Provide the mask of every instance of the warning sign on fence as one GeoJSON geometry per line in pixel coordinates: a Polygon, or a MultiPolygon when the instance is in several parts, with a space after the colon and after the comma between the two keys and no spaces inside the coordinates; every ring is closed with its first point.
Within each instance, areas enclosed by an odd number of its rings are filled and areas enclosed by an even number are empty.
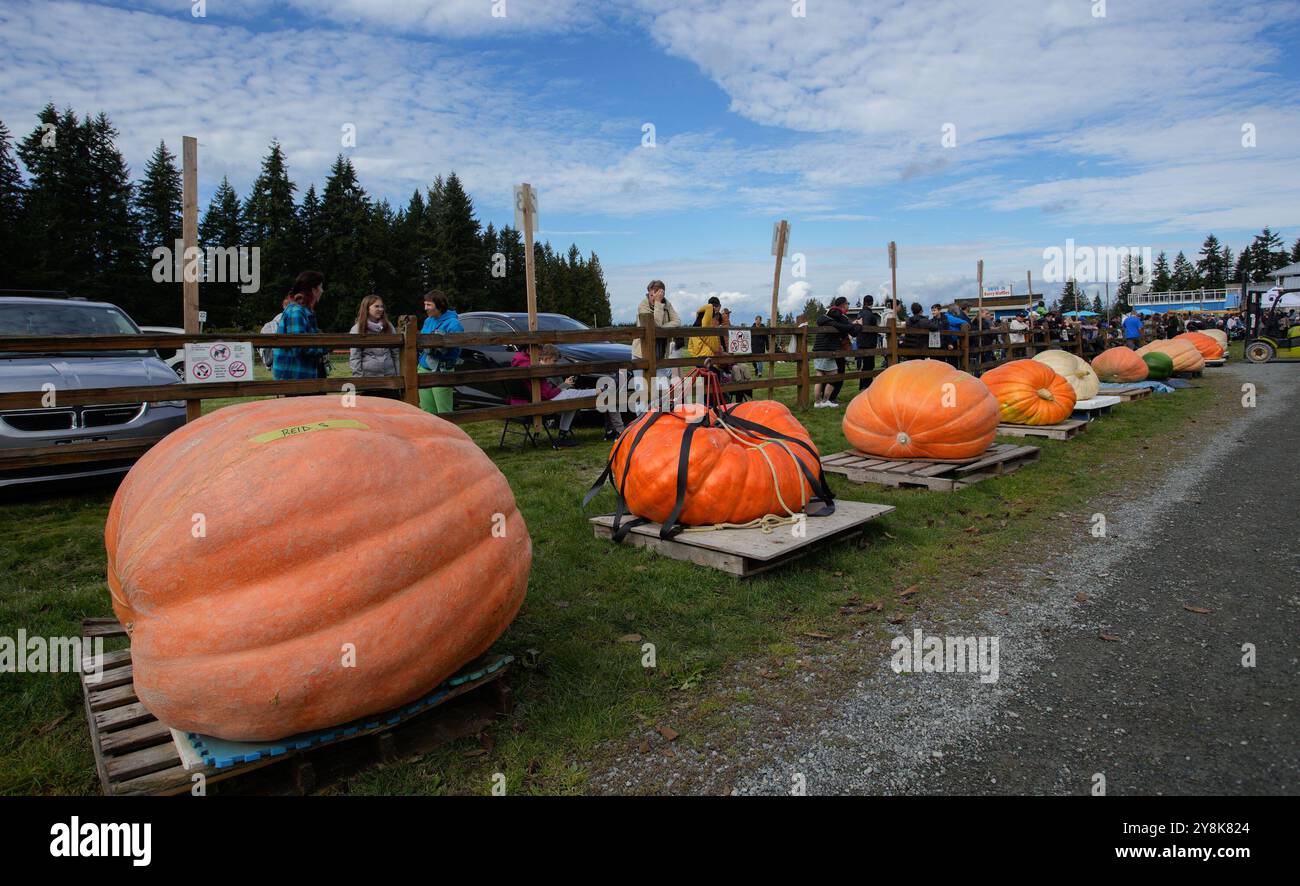
{"type": "Polygon", "coordinates": [[[730,330],[728,341],[728,353],[733,354],[748,354],[752,353],[751,332],[747,330],[730,330]]]}
{"type": "Polygon", "coordinates": [[[253,349],[250,342],[214,342],[210,343],[186,343],[185,348],[186,383],[227,382],[252,381],[253,349]]]}

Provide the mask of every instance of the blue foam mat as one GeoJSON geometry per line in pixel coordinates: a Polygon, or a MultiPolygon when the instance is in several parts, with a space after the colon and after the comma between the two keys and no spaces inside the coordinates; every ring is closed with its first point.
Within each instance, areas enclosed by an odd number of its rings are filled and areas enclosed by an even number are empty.
{"type": "MultiPolygon", "coordinates": [[[[1151,380],[1144,381],[1128,383],[1101,383],[1099,392],[1104,393],[1124,389],[1136,387],[1144,387],[1149,388],[1155,393],[1172,393],[1175,387],[1166,382],[1151,380]]],[[[1169,381],[1182,381],[1172,379],[1169,381]]]]}
{"type": "Polygon", "coordinates": [[[195,733],[186,733],[188,740],[207,765],[217,769],[224,769],[239,764],[282,755],[292,750],[300,750],[322,745],[354,736],[360,732],[376,729],[384,725],[394,725],[440,703],[448,694],[451,689],[493,673],[514,660],[512,655],[502,655],[483,667],[460,672],[449,679],[426,696],[410,704],[377,716],[373,715],[341,725],[296,735],[270,742],[248,742],[232,741],[195,733]]]}

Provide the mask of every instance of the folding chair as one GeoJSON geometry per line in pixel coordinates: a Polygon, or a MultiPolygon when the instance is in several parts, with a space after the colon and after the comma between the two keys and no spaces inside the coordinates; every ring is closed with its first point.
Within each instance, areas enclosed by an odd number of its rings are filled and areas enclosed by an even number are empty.
{"type": "MultiPolygon", "coordinates": [[[[498,448],[504,448],[507,436],[522,438],[522,444],[534,446],[538,444],[540,435],[533,428],[533,416],[515,416],[505,418],[498,448]]],[[[507,390],[507,401],[516,400],[526,403],[531,402],[531,388],[527,382],[508,382],[506,386],[507,390]]],[[[556,448],[554,439],[547,421],[547,417],[543,417],[542,429],[552,449],[556,448]]]]}

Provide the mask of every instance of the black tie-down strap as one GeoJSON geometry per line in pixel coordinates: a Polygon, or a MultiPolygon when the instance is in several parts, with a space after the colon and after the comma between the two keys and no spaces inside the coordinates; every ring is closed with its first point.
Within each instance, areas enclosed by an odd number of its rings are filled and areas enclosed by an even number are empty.
{"type": "MultiPolygon", "coordinates": [[[[805,510],[806,516],[828,516],[834,512],[834,495],[827,482],[816,450],[808,443],[757,423],[733,415],[724,407],[721,411],[727,423],[753,434],[794,443],[804,448],[819,464],[815,475],[800,458],[793,459],[814,492],[810,502],[820,502],[821,507],[816,510],[805,510]]],[[[708,409],[699,422],[686,422],[679,454],[675,504],[670,516],[660,527],[660,538],[668,539],[682,531],[686,527],[678,522],[685,503],[689,469],[689,454],[694,433],[710,419],[721,422],[718,410],[708,409]]],[[[617,502],[613,530],[613,541],[621,543],[632,528],[650,521],[639,516],[623,524],[622,519],[627,508],[624,490],[615,480],[612,468],[626,438],[619,438],[604,469],[583,498],[582,507],[586,507],[608,480],[615,489],[617,502]]],[[[623,473],[623,487],[627,484],[634,451],[649,428],[665,412],[653,411],[628,444],[623,473]]]]}
{"type": "Polygon", "coordinates": [[[807,516],[828,516],[834,513],[834,495],[826,479],[817,451],[807,442],[781,433],[765,426],[736,416],[729,410],[723,410],[727,423],[737,428],[751,432],[752,434],[794,443],[806,450],[813,458],[817,465],[816,476],[801,459],[795,458],[794,460],[807,480],[814,494],[811,501],[821,502],[822,507],[816,511],[806,510],[807,516]]]}
{"type": "MultiPolygon", "coordinates": [[[[614,479],[612,468],[626,437],[622,436],[618,441],[612,451],[603,471],[585,495],[581,506],[585,508],[608,480],[615,489],[617,502],[613,529],[613,541],[621,543],[631,529],[649,521],[638,516],[626,524],[621,524],[626,505],[624,490],[614,479]]],[[[631,440],[628,449],[623,474],[623,486],[625,487],[629,473],[633,453],[648,430],[664,413],[660,411],[653,411],[631,440]]]]}

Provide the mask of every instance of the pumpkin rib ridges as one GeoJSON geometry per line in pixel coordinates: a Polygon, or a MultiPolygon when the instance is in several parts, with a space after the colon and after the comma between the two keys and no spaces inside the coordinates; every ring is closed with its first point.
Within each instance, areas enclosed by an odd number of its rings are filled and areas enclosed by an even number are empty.
{"type": "MultiPolygon", "coordinates": [[[[274,562],[280,568],[260,573],[257,583],[243,583],[237,591],[211,587],[187,589],[189,593],[171,596],[155,605],[142,607],[137,600],[131,604],[137,615],[155,618],[169,618],[172,609],[189,604],[198,597],[219,596],[227,610],[240,610],[245,602],[268,598],[271,589],[290,571],[301,568],[302,563],[281,558],[274,562]]],[[[438,520],[438,509],[460,506],[459,500],[445,497],[434,504],[433,508],[413,513],[398,524],[377,522],[369,524],[374,531],[362,538],[350,537],[359,545],[373,546],[379,537],[395,534],[399,528],[419,519],[438,520]]],[[[339,607],[362,613],[388,597],[359,598],[350,596],[340,601],[339,607]]],[[[330,558],[350,556],[350,549],[335,550],[326,553],[312,562],[312,569],[322,573],[330,572],[330,558]]],[[[462,489],[462,493],[476,490],[478,485],[488,482],[496,482],[501,478],[483,473],[468,487],[462,489]]],[[[252,644],[267,642],[262,635],[245,634],[245,643],[252,644]]],[[[452,559],[438,563],[438,569],[452,565],[466,551],[460,550],[452,559]]],[[[215,559],[229,559],[230,553],[224,548],[211,554],[215,559]]],[[[507,512],[507,519],[516,515],[523,522],[511,495],[511,509],[507,512]]],[[[285,630],[299,630],[298,623],[281,626],[285,630]]],[[[311,616],[333,611],[316,609],[311,616]]],[[[116,573],[120,582],[124,571],[117,568],[116,573]]],[[[461,521],[451,521],[448,525],[456,525],[461,521]]],[[[522,528],[525,538],[527,533],[525,524],[522,528]]],[[[231,648],[245,648],[237,644],[231,648]]]]}
{"type": "MultiPolygon", "coordinates": [[[[348,610],[350,614],[340,620],[322,618],[323,623],[318,629],[303,631],[299,628],[276,639],[263,637],[254,645],[231,645],[231,636],[208,635],[215,646],[181,654],[171,645],[160,645],[150,634],[132,635],[134,654],[138,660],[156,657],[165,658],[169,664],[196,666],[213,659],[266,656],[274,658],[275,650],[315,637],[331,634],[347,635],[349,626],[377,619],[376,611],[405,604],[412,593],[429,590],[425,582],[442,578],[437,574],[425,576],[388,594],[362,609],[348,610]]],[[[499,553],[481,546],[467,546],[456,552],[453,558],[437,565],[439,570],[477,554],[489,560],[494,572],[500,574],[502,564],[509,566],[531,560],[531,539],[524,533],[520,533],[526,547],[516,555],[502,560],[499,553]]],[[[457,599],[479,600],[473,595],[460,595],[457,599]]],[[[467,568],[473,575],[480,575],[483,571],[467,568]]],[[[527,573],[512,578],[526,580],[527,573]]],[[[483,595],[481,599],[488,600],[491,596],[483,595]]],[[[519,594],[520,604],[525,594],[519,594]]]]}
{"type": "MultiPolygon", "coordinates": [[[[161,532],[161,525],[168,518],[177,516],[177,512],[186,505],[185,497],[175,495],[171,484],[159,483],[138,492],[139,484],[132,484],[128,490],[128,499],[124,505],[134,509],[161,513],[163,518],[157,521],[155,525],[161,532]]],[[[233,459],[223,462],[218,472],[211,473],[201,478],[202,490],[210,489],[214,481],[231,468],[239,468],[262,454],[252,449],[243,449],[233,459]]],[[[246,416],[222,416],[223,421],[208,426],[204,433],[211,437],[224,436],[236,422],[247,420],[246,416]]],[[[189,437],[178,441],[179,447],[185,447],[187,451],[174,457],[172,461],[183,461],[182,455],[199,445],[207,445],[205,440],[192,432],[189,437]]],[[[334,429],[339,432],[368,433],[359,429],[334,429]]],[[[153,470],[152,463],[144,463],[144,471],[153,470]]],[[[209,415],[217,416],[230,411],[223,409],[209,415]]],[[[191,482],[186,484],[187,491],[192,492],[195,485],[191,482]]],[[[153,447],[144,457],[159,451],[158,447],[153,447]]],[[[192,428],[197,426],[197,422],[185,427],[192,428]]],[[[170,455],[170,449],[159,460],[170,455]]],[[[124,483],[131,481],[129,473],[124,483]]]]}
{"type": "MultiPolygon", "coordinates": [[[[163,513],[153,522],[152,533],[131,545],[132,550],[128,556],[128,560],[117,569],[119,575],[126,569],[131,568],[137,555],[151,550],[163,533],[181,528],[188,521],[182,516],[188,500],[185,496],[170,494],[171,490],[161,484],[167,503],[163,513]],[[175,526],[167,526],[172,519],[177,521],[175,526]]],[[[228,481],[226,474],[233,469],[241,467],[246,460],[257,457],[257,452],[250,452],[247,456],[227,462],[220,470],[204,477],[200,487],[187,489],[188,494],[203,494],[228,481]]],[[[389,437],[388,442],[405,447],[408,451],[401,455],[409,460],[425,445],[431,445],[435,439],[445,443],[455,443],[461,449],[465,449],[464,442],[478,451],[476,445],[466,437],[464,441],[449,437],[427,437],[417,440],[407,440],[389,437]]],[[[369,434],[370,430],[341,428],[332,430],[327,433],[340,433],[369,434]]],[[[277,522],[262,526],[266,531],[277,531],[278,522],[286,516],[276,511],[277,522]]],[[[132,507],[144,508],[154,503],[147,500],[139,503],[131,502],[132,507]]],[[[285,569],[295,568],[295,564],[279,561],[285,569]]]]}
{"type": "MultiPolygon", "coordinates": [[[[455,671],[455,665],[444,673],[436,671],[421,677],[421,662],[429,654],[426,646],[400,646],[387,642],[386,627],[400,623],[415,633],[448,637],[450,626],[471,625],[473,629],[449,635],[459,657],[467,661],[489,648],[517,612],[526,595],[527,572],[513,577],[506,596],[496,599],[488,595],[459,594],[451,596],[463,604],[453,611],[426,610],[417,625],[397,611],[384,618],[370,618],[372,630],[347,631],[356,618],[310,634],[291,637],[262,651],[253,649],[215,657],[219,667],[201,658],[169,658],[165,663],[154,661],[148,648],[140,648],[135,656],[137,693],[148,708],[164,694],[170,707],[183,702],[195,707],[199,696],[198,686],[236,672],[245,686],[267,683],[266,689],[276,688],[277,715],[293,719],[321,709],[331,713],[326,724],[350,719],[346,710],[345,680],[362,679],[368,687],[365,709],[351,713],[352,717],[366,716],[394,708],[430,691],[455,671]],[[356,644],[358,668],[341,667],[342,643],[356,644]],[[142,678],[141,671],[156,679],[142,678]]],[[[201,722],[216,720],[237,721],[255,719],[245,712],[204,710],[201,722]]],[[[428,576],[422,585],[438,581],[439,576],[428,576]]],[[[255,738],[246,729],[239,729],[245,738],[255,738]]],[[[234,707],[228,702],[220,707],[234,707]]]]}

